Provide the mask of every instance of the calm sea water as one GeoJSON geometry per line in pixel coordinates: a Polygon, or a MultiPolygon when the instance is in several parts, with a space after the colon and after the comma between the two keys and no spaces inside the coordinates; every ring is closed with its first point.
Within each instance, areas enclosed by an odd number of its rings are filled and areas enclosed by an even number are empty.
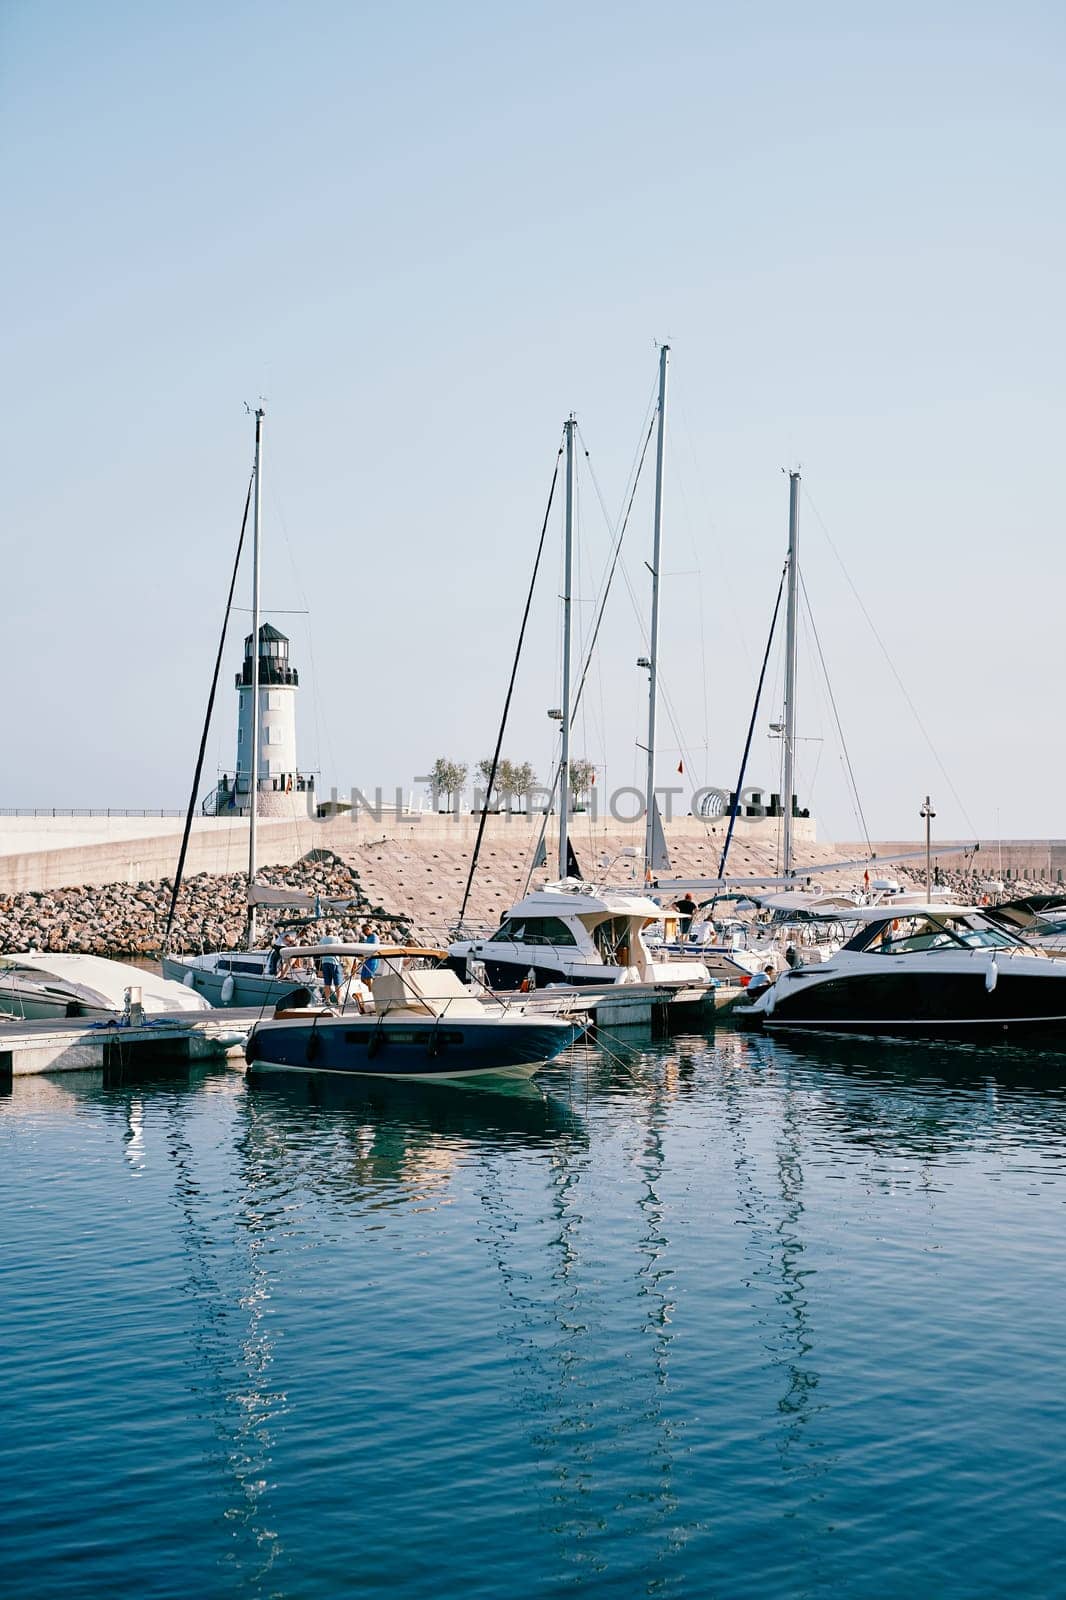
{"type": "Polygon", "coordinates": [[[580,1055],[521,1087],[344,1085],[321,1079],[257,1089],[234,1071],[108,1086],[93,1074],[20,1081],[0,1104],[0,1579],[5,1596],[395,1596],[609,1595],[906,1597],[1049,1596],[1066,1593],[1066,1528],[1062,1460],[1066,1429],[1066,1060],[1003,1050],[832,1043],[815,1049],[725,1033],[580,1055]]]}

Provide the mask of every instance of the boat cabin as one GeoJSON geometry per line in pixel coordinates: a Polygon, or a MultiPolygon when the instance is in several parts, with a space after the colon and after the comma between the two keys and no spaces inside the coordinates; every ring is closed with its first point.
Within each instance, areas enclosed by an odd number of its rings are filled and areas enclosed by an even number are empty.
{"type": "Polygon", "coordinates": [[[648,896],[621,889],[607,889],[568,879],[530,893],[509,910],[498,929],[489,934],[453,943],[449,948],[449,961],[460,977],[483,976],[491,988],[506,989],[557,984],[671,983],[707,981],[708,973],[700,961],[664,960],[648,950],[643,931],[663,920],[662,908],[648,896]]]}
{"type": "Polygon", "coordinates": [[[1023,949],[1036,954],[1016,936],[989,921],[976,908],[928,906],[897,907],[897,915],[888,916],[884,907],[877,908],[844,946],[846,951],[897,956],[919,952],[994,949],[1023,949]]]}

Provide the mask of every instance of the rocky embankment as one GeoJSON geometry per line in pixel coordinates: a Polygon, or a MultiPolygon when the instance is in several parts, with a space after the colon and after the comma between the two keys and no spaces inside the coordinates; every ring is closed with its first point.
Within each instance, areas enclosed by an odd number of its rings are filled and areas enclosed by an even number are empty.
{"type": "MultiPolygon", "coordinates": [[[[0,952],[16,952],[31,949],[84,953],[108,957],[157,956],[161,949],[174,881],[165,878],[158,881],[70,887],[14,895],[0,899],[0,952]]],[[[342,938],[357,938],[364,917],[375,917],[378,934],[384,939],[406,937],[407,919],[374,902],[364,893],[357,873],[330,853],[316,850],[290,867],[262,868],[260,882],[332,898],[354,898],[351,911],[334,913],[315,923],[313,938],[330,931],[342,938]]],[[[240,947],[244,940],[247,920],[246,877],[242,873],[222,875],[200,874],[184,880],[170,945],[174,951],[240,947]]],[[[300,909],[260,907],[257,913],[258,942],[269,943],[277,927],[305,915],[300,909]]]]}
{"type": "MultiPolygon", "coordinates": [[[[989,880],[973,872],[965,873],[938,868],[934,876],[937,893],[949,893],[956,903],[980,906],[987,903],[997,903],[1039,894],[1063,895],[1064,885],[1047,874],[1032,873],[1029,877],[1009,876],[1004,880],[989,880]]],[[[911,893],[925,889],[925,872],[923,866],[902,866],[894,873],[890,862],[886,870],[901,880],[910,880],[903,885],[911,893]]]]}

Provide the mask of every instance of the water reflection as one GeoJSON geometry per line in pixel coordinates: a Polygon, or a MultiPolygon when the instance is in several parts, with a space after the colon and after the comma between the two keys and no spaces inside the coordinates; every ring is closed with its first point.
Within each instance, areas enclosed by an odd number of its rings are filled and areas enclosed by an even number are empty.
{"type": "Polygon", "coordinates": [[[803,1102],[805,1119],[827,1139],[840,1140],[879,1156],[904,1156],[925,1163],[955,1156],[976,1145],[1027,1142],[1041,1148],[1056,1147],[1066,1129],[1066,1054],[1030,1050],[1014,1045],[976,1045],[868,1040],[827,1035],[800,1039],[740,1034],[716,1041],[749,1070],[779,1075],[788,1095],[803,1102]]]}
{"type": "Polygon", "coordinates": [[[277,1531],[267,1526],[262,1505],[277,1419],[285,1412],[286,1395],[269,1381],[275,1352],[268,1317],[270,1290],[264,1229],[241,1191],[235,1197],[238,1226],[231,1231],[219,1216],[218,1197],[201,1173],[202,1162],[189,1130],[189,1100],[174,1095],[168,1106],[166,1148],[173,1175],[173,1202],[179,1216],[186,1293],[193,1306],[192,1343],[202,1415],[219,1440],[215,1463],[225,1486],[226,1520],[240,1536],[230,1547],[225,1560],[231,1576],[255,1592],[270,1591],[269,1575],[283,1548],[277,1531]],[[225,1249],[218,1249],[220,1231],[225,1239],[225,1249]]]}
{"type": "MultiPolygon", "coordinates": [[[[374,1372],[407,1372],[428,1326],[436,1340],[419,1374],[440,1416],[470,1418],[475,1443],[534,1509],[541,1575],[559,1589],[614,1585],[620,1593],[686,1590],[694,1557],[730,1519],[750,1537],[749,1504],[762,1506],[762,1531],[807,1562],[804,1581],[816,1592],[847,1512],[848,1441],[841,1394],[866,1395],[865,1294],[879,1285],[839,1194],[862,1199],[891,1183],[919,1191],[873,1217],[922,1250],[932,1209],[924,1192],[973,1151],[1013,1148],[1059,1163],[1066,1125],[1066,1059],[1009,1047],[909,1046],[839,1038],[789,1040],[719,1029],[711,1036],[608,1038],[534,1080],[425,1084],[293,1074],[248,1083],[232,1074],[188,1073],[185,1082],[105,1087],[98,1074],[22,1083],[0,1109],[0,1127],[27,1113],[56,1122],[89,1116],[108,1125],[111,1164],[100,1182],[135,1182],[138,1204],[163,1190],[190,1330],[181,1373],[215,1442],[207,1463],[233,1537],[225,1559],[230,1586],[258,1594],[328,1593],[314,1573],[326,1481],[351,1488],[362,1469],[350,1436],[362,1425],[397,1485],[409,1464],[392,1430],[409,1402],[404,1380],[375,1414],[374,1372]],[[807,1519],[798,1534],[781,1533],[774,1514],[807,1519]]],[[[485,1486],[446,1498],[457,1455],[454,1427],[418,1429],[427,1502],[402,1502],[429,1569],[445,1514],[474,1563],[485,1486]]],[[[984,1359],[945,1294],[933,1335],[952,1340],[960,1385],[984,1359]]],[[[344,1501],[345,1535],[381,1559],[394,1537],[365,1506],[344,1501]]],[[[951,1464],[975,1470],[958,1439],[947,1426],[937,1444],[951,1464]]],[[[958,1431],[960,1421],[936,1386],[925,1391],[958,1431]]],[[[1014,1308],[995,1325],[1008,1345],[1014,1308]]],[[[389,1580],[402,1593],[402,1562],[389,1580]]]]}
{"type": "Polygon", "coordinates": [[[547,1237],[541,1225],[545,1202],[516,1192],[499,1162],[479,1162],[477,1181],[485,1223],[482,1237],[500,1283],[500,1341],[510,1353],[516,1397],[529,1451],[541,1466],[530,1482],[539,1493],[541,1523],[554,1542],[557,1567],[552,1583],[577,1590],[603,1579],[617,1560],[618,1544],[640,1549],[640,1580],[650,1591],[666,1592],[669,1558],[685,1544],[693,1525],[682,1520],[675,1481],[682,1425],[670,1401],[670,1357],[677,1297],[676,1269],[671,1261],[670,1206],[662,1191],[670,1169],[667,1138],[670,1103],[694,1087],[699,1060],[699,1042],[660,1052],[638,1036],[583,1053],[582,1105],[590,1117],[604,1109],[625,1114],[626,1171],[617,1178],[618,1207],[605,1240],[597,1171],[588,1140],[559,1139],[548,1152],[547,1237]]]}
{"type": "Polygon", "coordinates": [[[472,1085],[375,1079],[350,1080],[328,1074],[274,1073],[267,1079],[249,1079],[241,1153],[249,1186],[273,1189],[279,1177],[290,1185],[298,1181],[348,1207],[400,1203],[439,1197],[446,1189],[463,1153],[487,1146],[518,1149],[551,1147],[557,1139],[588,1141],[581,1116],[572,1106],[526,1079],[481,1080],[472,1085]]]}
{"type": "Polygon", "coordinates": [[[726,1030],[722,1039],[724,1061],[728,1068],[722,1086],[725,1121],[731,1147],[739,1213],[746,1229],[744,1253],[749,1267],[749,1285],[759,1290],[752,1307],[764,1330],[771,1358],[785,1381],[777,1402],[779,1429],[777,1444],[784,1470],[817,1476],[829,1470],[830,1462],[804,1436],[818,1411],[817,1394],[819,1383],[807,1282],[811,1270],[804,1263],[804,1114],[793,1096],[787,1092],[773,1098],[768,1157],[754,1143],[764,1132],[764,1115],[754,1122],[745,1073],[775,1064],[771,1040],[726,1030]],[[772,1311],[763,1310],[767,1290],[772,1298],[772,1311]]]}
{"type": "Polygon", "coordinates": [[[771,1061],[785,1057],[819,1067],[843,1071],[887,1084],[938,1083],[957,1087],[978,1086],[991,1077],[1006,1088],[1031,1089],[1050,1094],[1066,1093],[1066,1052],[1014,1043],[976,1043],[879,1039],[828,1034],[816,1035],[733,1035],[761,1053],[762,1059],[771,1061]]]}

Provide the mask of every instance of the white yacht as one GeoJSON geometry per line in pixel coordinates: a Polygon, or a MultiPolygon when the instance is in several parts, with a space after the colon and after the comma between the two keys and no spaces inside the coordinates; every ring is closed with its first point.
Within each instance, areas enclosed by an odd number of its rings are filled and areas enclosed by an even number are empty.
{"type": "Polygon", "coordinates": [[[648,942],[665,956],[698,956],[717,980],[746,986],[750,979],[770,966],[778,970],[786,966],[828,960],[840,947],[844,937],[840,919],[861,903],[856,895],[833,892],[795,891],[787,893],[751,893],[747,900],[769,916],[769,921],[746,921],[738,917],[714,917],[715,899],[694,914],[684,934],[679,929],[679,914],[676,908],[662,912],[662,939],[651,938],[648,942]]]}
{"type": "Polygon", "coordinates": [[[90,955],[32,952],[0,955],[0,1013],[23,1019],[57,1019],[66,1017],[111,1016],[125,1012],[128,992],[139,992],[139,1002],[145,1014],[208,1010],[208,1001],[179,982],[172,982],[132,965],[90,955]]]}
{"type": "Polygon", "coordinates": [[[848,917],[857,929],[845,945],[826,962],[786,970],[736,1018],[770,1029],[828,1030],[882,1035],[1003,1038],[1025,1032],[1042,1032],[1066,1045],[1066,961],[1054,960],[982,914],[980,908],[932,902],[855,908],[848,917]]]}
{"type": "Polygon", "coordinates": [[[480,978],[493,990],[504,991],[560,985],[571,986],[634,984],[706,989],[710,982],[709,969],[699,956],[658,958],[646,945],[643,930],[661,921],[662,909],[646,895],[589,885],[569,878],[530,893],[513,906],[493,933],[449,944],[449,964],[461,979],[480,978]]]}

